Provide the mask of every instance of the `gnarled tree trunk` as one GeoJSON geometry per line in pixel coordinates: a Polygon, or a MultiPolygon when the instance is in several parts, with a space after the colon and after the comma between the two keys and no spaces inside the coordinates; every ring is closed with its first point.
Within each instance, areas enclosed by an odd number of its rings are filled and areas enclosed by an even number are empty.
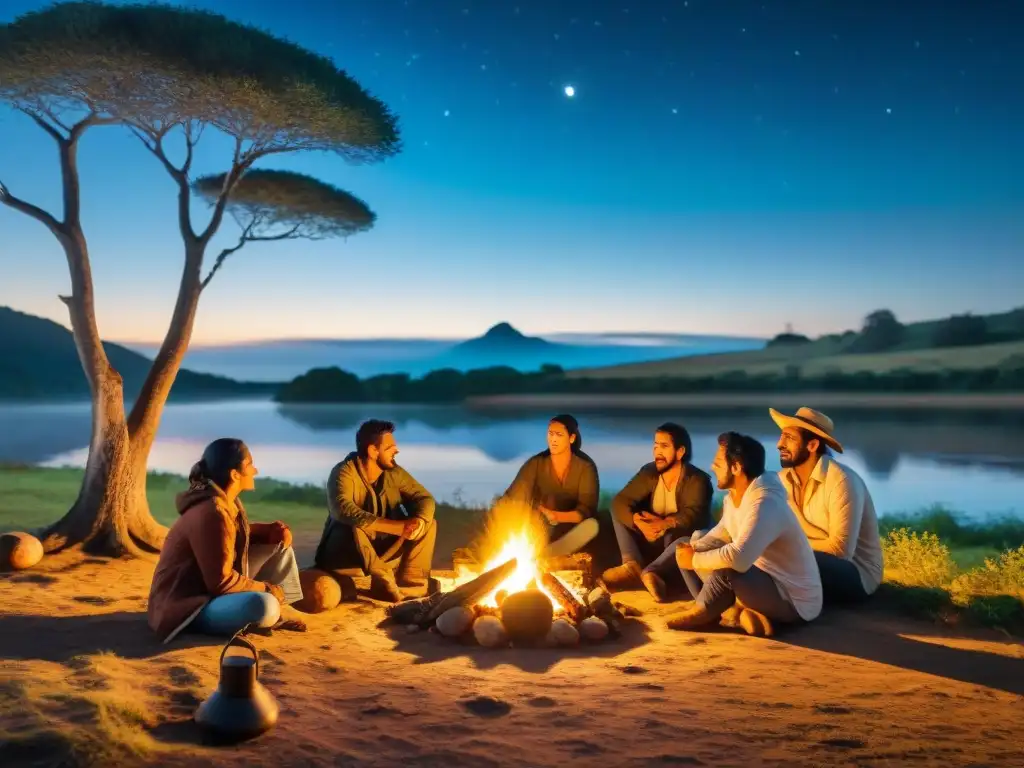
{"type": "Polygon", "coordinates": [[[77,499],[65,516],[39,533],[45,551],[49,553],[80,545],[85,552],[114,556],[151,557],[161,549],[167,529],[155,521],[150,513],[146,491],[148,457],[157,432],[162,411],[189,342],[201,289],[200,272],[205,243],[189,241],[186,248],[186,264],[172,321],[163,344],[138,395],[130,416],[126,418],[122,377],[108,362],[96,322],[94,296],[88,249],[79,218],[79,182],[76,153],[83,124],[66,139],[55,136],[60,147],[65,216],[62,222],[33,212],[50,227],[65,251],[71,279],[72,295],[62,298],[69,310],[72,329],[80,361],[90,387],[92,403],[92,426],[84,480],[77,499]]]}
{"type": "Polygon", "coordinates": [[[71,295],[62,298],[68,308],[77,351],[90,388],[92,403],[92,424],[86,469],[78,498],[64,517],[39,533],[47,553],[77,546],[94,554],[148,556],[157,550],[146,539],[158,525],[152,518],[146,505],[138,505],[140,484],[145,495],[145,473],[139,474],[126,420],[122,377],[108,361],[96,323],[92,280],[87,245],[77,218],[77,172],[74,143],[69,142],[61,147],[62,168],[64,172],[66,219],[58,235],[68,261],[72,290],[71,295]]]}

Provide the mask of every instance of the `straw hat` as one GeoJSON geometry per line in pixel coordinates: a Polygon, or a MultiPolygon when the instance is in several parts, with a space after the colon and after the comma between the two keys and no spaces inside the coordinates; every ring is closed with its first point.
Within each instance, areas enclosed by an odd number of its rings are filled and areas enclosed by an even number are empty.
{"type": "Polygon", "coordinates": [[[800,407],[793,416],[786,415],[774,409],[769,409],[771,417],[782,430],[791,427],[801,428],[813,433],[819,437],[827,444],[839,453],[843,453],[843,447],[834,435],[834,426],[832,420],[824,414],[820,412],[807,407],[800,407]]]}

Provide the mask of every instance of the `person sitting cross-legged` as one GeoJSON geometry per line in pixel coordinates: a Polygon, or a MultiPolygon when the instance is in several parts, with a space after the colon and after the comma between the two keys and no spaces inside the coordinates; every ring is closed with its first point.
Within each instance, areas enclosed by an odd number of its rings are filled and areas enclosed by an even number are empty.
{"type": "Polygon", "coordinates": [[[770,408],[771,417],[782,430],[778,445],[782,470],[778,473],[788,495],[788,501],[814,552],[821,576],[826,604],[851,604],[863,601],[877,590],[883,578],[884,563],[877,516],[871,495],[862,478],[848,466],[837,461],[830,455],[833,450],[841,454],[844,448],[835,436],[832,419],[820,412],[802,406],[792,417],[770,408]]]}
{"type": "Polygon", "coordinates": [[[356,449],[331,470],[327,486],[328,516],[314,559],[317,568],[329,571],[358,568],[370,576],[372,595],[388,602],[400,602],[405,596],[400,587],[414,588],[425,586],[432,563],[437,531],[434,517],[436,502],[430,493],[395,461],[399,451],[394,435],[395,425],[388,421],[372,419],[361,424],[356,433],[356,449]]]}
{"type": "Polygon", "coordinates": [[[240,439],[222,438],[211,443],[189,473],[189,489],[175,498],[180,517],[168,532],[152,580],[147,612],[149,625],[166,643],[185,630],[227,637],[246,627],[261,632],[279,628],[304,632],[307,626],[299,619],[281,619],[281,607],[300,601],[303,596],[290,530],[283,522],[250,523],[238,494],[254,489],[257,471],[248,448],[240,439]]]}
{"type": "Polygon", "coordinates": [[[502,496],[502,500],[513,500],[528,506],[542,516],[547,525],[549,543],[541,557],[557,557],[570,555],[580,551],[599,534],[599,525],[595,516],[599,498],[599,475],[595,463],[582,449],[582,436],[575,418],[567,414],[554,416],[549,422],[547,433],[548,449],[529,458],[522,466],[512,483],[502,496]]]}
{"type": "Polygon", "coordinates": [[[776,623],[796,623],[814,620],[822,609],[822,588],[817,566],[807,539],[788,506],[786,492],[775,473],[765,473],[765,448],[752,437],[731,432],[719,436],[719,446],[712,467],[719,489],[727,490],[721,521],[704,535],[696,536],[676,547],[676,561],[695,601],[693,606],[668,619],[668,628],[684,630],[698,629],[720,623],[731,625],[738,623],[750,635],[772,635],[776,623]]]}
{"type": "Polygon", "coordinates": [[[609,590],[616,591],[645,587],[658,602],[668,600],[667,578],[679,579],[673,558],[676,543],[687,538],[696,530],[709,528],[711,521],[710,507],[713,493],[710,476],[692,464],[692,445],[690,435],[683,426],[673,423],[664,423],[655,430],[652,451],[654,461],[642,467],[611,502],[612,523],[623,564],[603,571],[602,579],[609,590]]]}

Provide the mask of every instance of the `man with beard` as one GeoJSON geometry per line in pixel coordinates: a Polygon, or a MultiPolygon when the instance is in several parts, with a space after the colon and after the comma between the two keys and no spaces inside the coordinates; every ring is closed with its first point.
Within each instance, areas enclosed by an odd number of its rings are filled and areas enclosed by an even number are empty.
{"type": "Polygon", "coordinates": [[[821,584],[813,553],[797,521],[788,508],[785,490],[775,473],[765,474],[765,447],[752,437],[731,432],[719,436],[719,446],[712,467],[719,489],[727,490],[721,521],[704,535],[696,535],[675,549],[676,561],[695,602],[693,606],[668,619],[669,629],[692,630],[720,623],[727,626],[740,625],[749,635],[772,636],[775,622],[788,623],[814,620],[822,608],[821,584]]]}
{"type": "Polygon", "coordinates": [[[358,567],[371,576],[372,594],[390,602],[399,602],[404,596],[399,587],[418,587],[424,584],[431,566],[436,537],[435,500],[395,459],[399,451],[394,435],[395,424],[375,419],[362,423],[356,434],[356,450],[331,470],[327,487],[329,514],[315,557],[316,566],[324,571],[358,567]],[[391,570],[397,567],[397,581],[391,570]]]}
{"type": "Polygon", "coordinates": [[[612,521],[623,564],[606,570],[601,577],[610,590],[630,589],[642,585],[660,602],[668,598],[668,587],[664,578],[676,572],[673,553],[676,542],[691,535],[695,530],[708,528],[711,523],[710,507],[713,492],[709,476],[691,464],[692,445],[689,433],[679,424],[664,423],[654,433],[653,462],[644,465],[621,491],[616,495],[611,504],[612,521]]]}
{"type": "Polygon", "coordinates": [[[883,557],[876,513],[871,496],[861,478],[850,468],[834,460],[830,455],[830,449],[842,454],[843,448],[835,436],[833,421],[824,414],[803,406],[791,417],[770,408],[770,415],[782,431],[777,446],[782,467],[779,476],[787,492],[789,504],[808,539],[819,568],[827,603],[850,603],[864,600],[878,589],[883,575],[883,557]]]}

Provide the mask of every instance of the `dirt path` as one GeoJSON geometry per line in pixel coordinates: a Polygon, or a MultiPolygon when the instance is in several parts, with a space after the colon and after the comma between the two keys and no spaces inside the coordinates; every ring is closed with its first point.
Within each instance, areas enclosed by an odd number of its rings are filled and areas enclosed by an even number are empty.
{"type": "Polygon", "coordinates": [[[0,575],[0,766],[54,765],[74,747],[99,765],[392,766],[628,766],[1024,765],[1024,646],[993,634],[955,634],[878,613],[832,613],[814,625],[773,641],[721,633],[700,635],[668,632],[656,607],[638,596],[629,598],[645,615],[621,640],[568,653],[550,650],[491,651],[451,644],[432,634],[377,629],[383,607],[364,600],[309,619],[310,633],[257,639],[263,658],[261,678],[283,705],[279,725],[259,741],[224,751],[198,746],[189,715],[216,683],[218,644],[192,637],[163,648],[145,627],[145,602],[152,565],[53,558],[29,573],[0,575]]]}

